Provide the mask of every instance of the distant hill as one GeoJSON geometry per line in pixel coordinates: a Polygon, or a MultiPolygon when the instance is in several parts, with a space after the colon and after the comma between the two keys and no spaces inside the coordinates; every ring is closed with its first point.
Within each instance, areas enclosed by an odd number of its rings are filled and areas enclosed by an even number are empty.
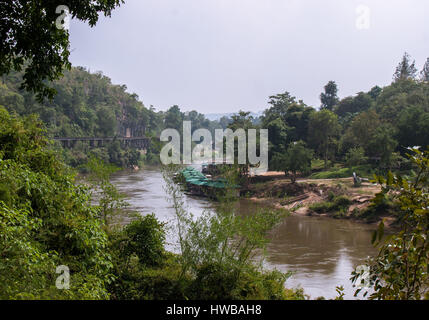
{"type": "Polygon", "coordinates": [[[40,118],[45,124],[51,136],[73,137],[91,136],[98,137],[106,137],[126,134],[127,130],[134,136],[141,136],[153,132],[158,134],[162,125],[162,115],[151,109],[146,108],[137,95],[126,92],[126,85],[114,85],[109,78],[100,72],[92,73],[82,67],[74,67],[69,70],[64,70],[64,76],[51,85],[58,91],[52,101],[37,102],[33,94],[20,90],[19,86],[22,81],[22,72],[11,72],[8,76],[4,76],[3,80],[0,84],[0,104],[6,107],[11,112],[21,115],[36,113],[40,118]]]}
{"type": "MultiPolygon", "coordinates": [[[[212,121],[216,121],[224,117],[230,118],[231,116],[235,114],[236,113],[208,113],[210,114],[205,114],[205,116],[208,120],[212,121]]],[[[256,113],[252,112],[249,114],[255,118],[260,117],[262,114],[263,116],[263,111],[261,111],[256,113]]]]}

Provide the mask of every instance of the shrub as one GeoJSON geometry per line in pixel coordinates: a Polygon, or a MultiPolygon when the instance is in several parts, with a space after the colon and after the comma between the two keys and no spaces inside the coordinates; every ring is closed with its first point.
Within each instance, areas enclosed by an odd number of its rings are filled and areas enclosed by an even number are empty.
{"type": "Polygon", "coordinates": [[[85,186],[75,185],[74,177],[63,163],[57,159],[56,155],[50,148],[41,125],[34,117],[22,118],[12,117],[0,106],[0,200],[0,251],[2,255],[0,262],[0,297],[4,299],[107,299],[108,295],[105,285],[109,278],[109,271],[111,267],[110,256],[106,253],[107,237],[97,217],[97,211],[90,203],[90,192],[85,186]],[[55,268],[59,265],[67,265],[72,273],[70,290],[60,290],[55,287],[55,268]]]}
{"type": "MultiPolygon", "coordinates": [[[[328,197],[328,201],[319,202],[312,205],[309,208],[314,211],[318,213],[330,213],[334,212],[343,214],[347,212],[348,209],[351,204],[351,200],[345,196],[332,196],[328,197]]],[[[344,215],[339,214],[341,215],[337,215],[337,217],[340,217],[344,215]]]]}
{"type": "Polygon", "coordinates": [[[165,253],[162,263],[157,267],[148,267],[144,266],[140,263],[138,258],[134,256],[127,260],[121,259],[115,260],[115,273],[116,279],[109,285],[109,291],[111,295],[111,299],[120,300],[187,300],[186,291],[192,281],[189,276],[181,277],[181,267],[177,256],[170,253],[165,253]]]}
{"type": "MultiPolygon", "coordinates": [[[[418,168],[418,175],[412,178],[408,177],[396,176],[389,172],[386,178],[379,176],[375,180],[381,185],[382,190],[374,200],[375,203],[392,197],[398,204],[397,216],[400,230],[384,238],[384,221],[380,222],[379,226],[373,235],[372,242],[377,246],[379,251],[377,255],[367,260],[368,268],[366,276],[368,290],[364,293],[364,297],[371,291],[369,298],[387,300],[420,300],[429,298],[429,285],[428,268],[429,246],[428,238],[429,234],[429,199],[428,195],[429,189],[429,150],[423,152],[417,149],[410,149],[414,153],[409,156],[411,160],[418,168]]],[[[352,274],[352,281],[358,284],[362,280],[363,270],[355,270],[352,274]]],[[[363,289],[358,288],[356,295],[363,289]]]]}
{"type": "Polygon", "coordinates": [[[158,266],[164,259],[165,253],[164,249],[165,239],[164,224],[158,221],[154,214],[150,214],[132,221],[129,225],[126,226],[124,232],[126,236],[125,245],[124,244],[123,255],[130,256],[134,254],[139,258],[139,263],[146,266],[158,266]]]}
{"type": "Polygon", "coordinates": [[[294,300],[305,299],[301,291],[289,290],[284,287],[286,280],[290,277],[291,273],[284,274],[277,271],[265,272],[248,265],[245,271],[227,267],[218,263],[213,263],[200,266],[197,272],[197,276],[188,290],[188,294],[191,299],[208,300],[279,300],[289,299],[294,300]]]}
{"type": "Polygon", "coordinates": [[[385,194],[380,194],[375,195],[377,196],[374,199],[368,207],[362,211],[356,214],[357,217],[364,220],[368,222],[374,222],[378,220],[381,216],[392,215],[394,216],[400,209],[397,204],[393,201],[391,197],[385,194]]]}

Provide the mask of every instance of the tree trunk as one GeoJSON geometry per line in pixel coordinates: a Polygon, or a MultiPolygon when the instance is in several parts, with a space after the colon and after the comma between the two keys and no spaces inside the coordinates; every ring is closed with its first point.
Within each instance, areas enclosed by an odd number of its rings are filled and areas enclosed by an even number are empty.
{"type": "Polygon", "coordinates": [[[324,159],[324,168],[327,169],[328,157],[328,145],[326,145],[324,159]]]}
{"type": "Polygon", "coordinates": [[[296,182],[296,173],[292,173],[291,177],[291,181],[294,185],[296,182]]]}

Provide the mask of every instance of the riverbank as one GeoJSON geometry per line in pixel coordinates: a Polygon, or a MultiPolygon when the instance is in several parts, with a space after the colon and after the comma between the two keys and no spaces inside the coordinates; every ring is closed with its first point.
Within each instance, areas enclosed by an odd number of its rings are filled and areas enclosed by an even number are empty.
{"type": "MultiPolygon", "coordinates": [[[[349,279],[351,273],[355,267],[364,263],[367,257],[375,255],[376,251],[370,242],[374,230],[373,226],[348,220],[340,220],[315,216],[311,217],[295,214],[291,214],[270,235],[270,243],[267,248],[264,265],[268,270],[278,270],[285,273],[294,271],[293,275],[286,281],[286,288],[303,288],[305,293],[313,299],[322,296],[328,299],[332,299],[338,296],[335,289],[337,285],[343,285],[345,289],[346,299],[355,299],[353,295],[355,291],[349,279]]],[[[167,226],[166,245],[166,250],[175,253],[179,253],[177,229],[174,227],[176,223],[174,209],[168,201],[168,196],[164,188],[165,181],[159,168],[150,168],[146,167],[139,171],[127,170],[119,171],[113,174],[111,181],[126,197],[124,200],[129,203],[128,212],[136,212],[142,216],[155,213],[156,217],[167,226]]],[[[184,194],[185,205],[197,218],[202,216],[204,212],[216,210],[217,203],[207,198],[191,196],[184,194]]],[[[246,199],[240,199],[237,204],[239,214],[246,217],[260,207],[257,202],[246,199]]]]}
{"type": "Polygon", "coordinates": [[[383,208],[373,207],[371,200],[381,191],[381,187],[368,182],[363,182],[360,187],[354,187],[353,178],[323,179],[300,179],[294,184],[281,173],[273,172],[269,172],[262,178],[254,179],[255,182],[249,184],[248,190],[246,190],[244,197],[251,201],[272,206],[276,208],[289,210],[294,215],[327,217],[350,220],[377,225],[383,218],[387,227],[394,227],[395,219],[387,207],[383,208]]]}

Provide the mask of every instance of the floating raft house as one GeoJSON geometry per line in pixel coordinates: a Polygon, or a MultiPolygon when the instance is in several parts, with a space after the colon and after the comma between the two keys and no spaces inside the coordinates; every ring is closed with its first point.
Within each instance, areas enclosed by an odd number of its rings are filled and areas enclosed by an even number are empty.
{"type": "Polygon", "coordinates": [[[234,186],[228,185],[227,180],[222,178],[214,180],[209,179],[203,174],[199,171],[191,167],[187,167],[179,173],[185,179],[186,183],[189,187],[195,186],[196,187],[204,187],[222,189],[226,189],[227,187],[234,188],[240,188],[240,185],[232,185],[234,186]]]}

